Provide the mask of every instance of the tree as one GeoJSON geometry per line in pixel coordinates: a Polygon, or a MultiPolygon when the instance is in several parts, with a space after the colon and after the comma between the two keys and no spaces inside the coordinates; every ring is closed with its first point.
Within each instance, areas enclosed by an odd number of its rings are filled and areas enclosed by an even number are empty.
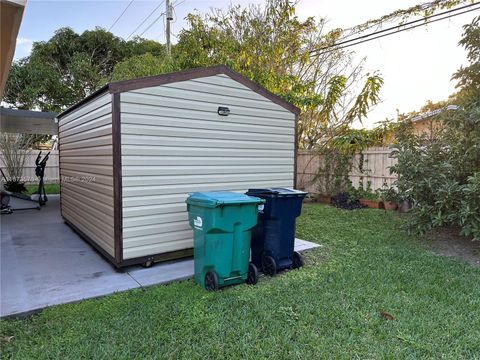
{"type": "Polygon", "coordinates": [[[461,66],[460,69],[451,77],[457,81],[458,79],[457,88],[461,88],[463,92],[471,91],[476,92],[480,87],[480,17],[476,17],[471,24],[464,25],[464,32],[463,37],[459,43],[461,45],[467,50],[467,59],[470,63],[467,67],[461,66]]]}
{"type": "Polygon", "coordinates": [[[479,60],[479,49],[480,17],[476,17],[472,23],[464,26],[464,33],[460,43],[467,51],[470,64],[459,69],[454,75],[458,82],[459,91],[450,97],[448,102],[459,105],[459,109],[445,110],[437,117],[442,124],[442,131],[434,138],[413,134],[409,121],[401,122],[397,132],[397,141],[392,154],[399,162],[390,170],[399,176],[395,183],[400,199],[408,199],[413,204],[410,228],[418,232],[424,232],[434,227],[445,226],[460,226],[462,235],[470,235],[480,241],[480,85],[478,81],[480,75],[479,60]]]}
{"type": "Polygon", "coordinates": [[[285,0],[268,0],[264,6],[232,6],[226,11],[218,9],[206,14],[191,14],[187,16],[188,28],[181,31],[176,46],[172,49],[172,60],[136,57],[117,65],[114,71],[114,78],[118,79],[156,74],[166,70],[178,70],[217,64],[225,64],[299,107],[302,111],[298,127],[298,139],[301,148],[314,148],[320,146],[344,130],[355,120],[362,120],[367,114],[368,109],[379,101],[379,91],[383,82],[379,74],[362,74],[362,64],[352,65],[351,53],[344,50],[336,50],[326,53],[314,51],[335,42],[339,35],[338,31],[324,32],[325,19],[309,18],[302,22],[295,14],[295,4],[285,0]],[[354,91],[359,82],[363,83],[358,91],[354,91]]]}
{"type": "Polygon", "coordinates": [[[167,58],[163,56],[155,56],[151,53],[148,52],[144,54],[133,56],[117,64],[111,76],[112,81],[131,79],[148,76],[152,76],[177,70],[167,58]]]}
{"type": "Polygon", "coordinates": [[[2,132],[0,135],[0,152],[4,166],[6,180],[4,185],[6,190],[19,193],[26,190],[22,176],[25,165],[25,163],[30,152],[35,139],[35,135],[27,134],[15,134],[2,132]]]}
{"type": "Polygon", "coordinates": [[[126,41],[101,28],[86,31],[81,34],[76,34],[71,28],[61,28],[47,41],[34,43],[30,56],[22,59],[13,64],[7,83],[4,97],[4,101],[16,107],[24,109],[33,109],[38,108],[44,111],[60,111],[84,98],[111,79],[111,75],[115,65],[126,58],[147,53],[160,57],[165,56],[164,46],[154,41],[136,38],[130,41],[126,41]]]}

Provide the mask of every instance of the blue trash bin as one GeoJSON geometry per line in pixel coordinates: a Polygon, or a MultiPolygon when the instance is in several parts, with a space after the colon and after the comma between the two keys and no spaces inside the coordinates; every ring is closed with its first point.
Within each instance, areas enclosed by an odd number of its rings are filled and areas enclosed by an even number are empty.
{"type": "Polygon", "coordinates": [[[291,268],[298,268],[304,265],[301,255],[294,251],[295,231],[296,218],[301,214],[302,203],[307,193],[293,189],[283,188],[265,188],[263,189],[249,189],[246,195],[258,197],[267,201],[264,205],[259,205],[258,220],[257,226],[253,229],[252,238],[252,262],[266,274],[273,276],[280,270],[291,268]]]}

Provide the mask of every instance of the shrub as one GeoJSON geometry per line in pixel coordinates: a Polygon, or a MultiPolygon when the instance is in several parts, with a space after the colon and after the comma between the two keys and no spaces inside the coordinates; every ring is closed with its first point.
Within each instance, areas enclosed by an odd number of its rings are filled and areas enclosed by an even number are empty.
{"type": "Polygon", "coordinates": [[[473,176],[469,177],[467,183],[462,189],[463,193],[462,200],[459,212],[459,222],[462,227],[462,235],[472,235],[479,239],[480,237],[480,172],[476,172],[473,176]]]}
{"type": "Polygon", "coordinates": [[[359,209],[367,207],[366,206],[360,203],[360,202],[357,198],[353,197],[348,193],[344,192],[342,192],[332,197],[332,205],[338,208],[348,210],[352,210],[359,209]]]}
{"type": "Polygon", "coordinates": [[[367,181],[367,185],[365,188],[363,184],[363,179],[360,179],[360,182],[358,188],[355,188],[349,180],[349,182],[347,187],[347,191],[349,194],[351,198],[358,200],[362,199],[373,200],[377,200],[381,197],[379,192],[377,191],[373,191],[372,187],[370,186],[372,185],[371,181],[367,181]]]}
{"type": "Polygon", "coordinates": [[[22,192],[26,190],[22,180],[22,176],[27,157],[31,150],[30,149],[35,140],[35,135],[6,133],[5,132],[0,135],[0,155],[4,164],[6,174],[2,172],[2,177],[1,181],[5,181],[4,186],[6,190],[14,192],[22,192]]]}
{"type": "Polygon", "coordinates": [[[445,226],[460,226],[462,234],[471,236],[480,241],[480,68],[473,63],[480,60],[477,44],[480,31],[480,17],[464,27],[464,37],[460,42],[469,52],[468,58],[472,63],[470,67],[460,69],[454,76],[459,82],[459,91],[450,98],[450,102],[455,103],[459,108],[445,108],[435,120],[441,122],[440,131],[436,136],[415,135],[412,130],[412,124],[408,121],[401,122],[396,131],[396,141],[391,155],[399,162],[389,170],[399,176],[394,184],[399,200],[408,200],[412,203],[410,229],[419,232],[424,232],[434,227],[445,226]]]}
{"type": "Polygon", "coordinates": [[[25,190],[27,190],[24,182],[22,182],[15,180],[9,180],[4,183],[4,187],[7,191],[15,193],[22,193],[27,191],[25,190]]]}
{"type": "Polygon", "coordinates": [[[410,123],[404,123],[399,126],[397,141],[393,147],[392,156],[397,159],[398,163],[390,168],[391,172],[399,176],[394,185],[397,190],[397,200],[407,200],[411,202],[413,216],[410,221],[410,229],[422,233],[434,227],[447,226],[460,226],[464,235],[473,235],[475,239],[480,239],[480,146],[480,117],[471,118],[468,109],[459,109],[454,114],[447,110],[439,120],[445,124],[445,131],[433,139],[428,139],[424,136],[413,135],[410,123]],[[471,121],[471,128],[465,128],[471,121]]]}

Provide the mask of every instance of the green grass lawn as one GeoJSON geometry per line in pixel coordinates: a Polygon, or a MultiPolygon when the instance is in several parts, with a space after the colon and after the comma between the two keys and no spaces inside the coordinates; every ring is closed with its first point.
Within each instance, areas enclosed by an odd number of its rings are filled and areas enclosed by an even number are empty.
{"type": "Polygon", "coordinates": [[[322,244],[321,248],[308,252],[304,269],[287,272],[274,278],[262,277],[256,286],[241,285],[210,294],[190,281],[115,294],[104,298],[50,308],[28,319],[0,321],[3,357],[19,359],[140,359],[163,358],[194,359],[323,359],[328,358],[391,359],[408,358],[480,359],[480,269],[454,260],[434,255],[419,245],[417,240],[406,236],[400,228],[400,221],[394,213],[377,210],[344,211],[321,205],[305,205],[302,217],[298,221],[298,237],[322,244]],[[395,320],[385,320],[381,315],[382,310],[392,315],[395,320]]]}
{"type": "MultiPolygon", "coordinates": [[[[59,194],[60,192],[60,185],[56,183],[52,183],[50,184],[45,184],[45,189],[48,195],[49,194],[59,194]]],[[[27,190],[26,194],[30,195],[37,191],[38,189],[38,184],[30,184],[26,185],[27,190]]]]}

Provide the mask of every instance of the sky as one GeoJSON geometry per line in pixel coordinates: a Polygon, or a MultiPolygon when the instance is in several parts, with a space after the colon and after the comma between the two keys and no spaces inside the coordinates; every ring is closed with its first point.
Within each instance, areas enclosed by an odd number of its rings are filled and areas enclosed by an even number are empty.
{"type": "MultiPolygon", "coordinates": [[[[451,81],[451,76],[462,64],[466,64],[466,51],[457,44],[463,31],[462,26],[480,15],[480,11],[474,11],[453,18],[401,33],[368,42],[349,48],[355,51],[355,61],[358,62],[365,58],[365,71],[379,71],[385,82],[380,94],[382,102],[369,113],[368,118],[363,124],[356,124],[356,128],[363,126],[371,128],[376,122],[396,118],[397,111],[406,112],[417,110],[428,100],[435,101],[444,100],[455,91],[455,82],[451,81]]],[[[58,28],[68,26],[79,32],[99,26],[109,29],[131,0],[114,0],[56,1],[28,0],[17,41],[15,60],[29,55],[33,41],[48,40],[58,28]]],[[[406,8],[425,1],[417,0],[386,1],[380,0],[300,0],[296,8],[297,14],[301,19],[311,16],[326,18],[328,22],[327,28],[350,27],[381,16],[400,8],[406,8]]],[[[262,4],[261,0],[174,0],[176,17],[172,25],[172,41],[175,42],[175,35],[186,26],[185,17],[188,13],[195,11],[206,12],[213,8],[227,8],[231,3],[245,5],[253,3],[262,4]]],[[[123,15],[111,30],[117,36],[127,38],[137,26],[162,1],[144,1],[134,0],[123,15]]],[[[165,42],[163,16],[141,36],[161,42],[165,42]]],[[[162,5],[134,35],[140,35],[166,8],[162,5]]]]}

